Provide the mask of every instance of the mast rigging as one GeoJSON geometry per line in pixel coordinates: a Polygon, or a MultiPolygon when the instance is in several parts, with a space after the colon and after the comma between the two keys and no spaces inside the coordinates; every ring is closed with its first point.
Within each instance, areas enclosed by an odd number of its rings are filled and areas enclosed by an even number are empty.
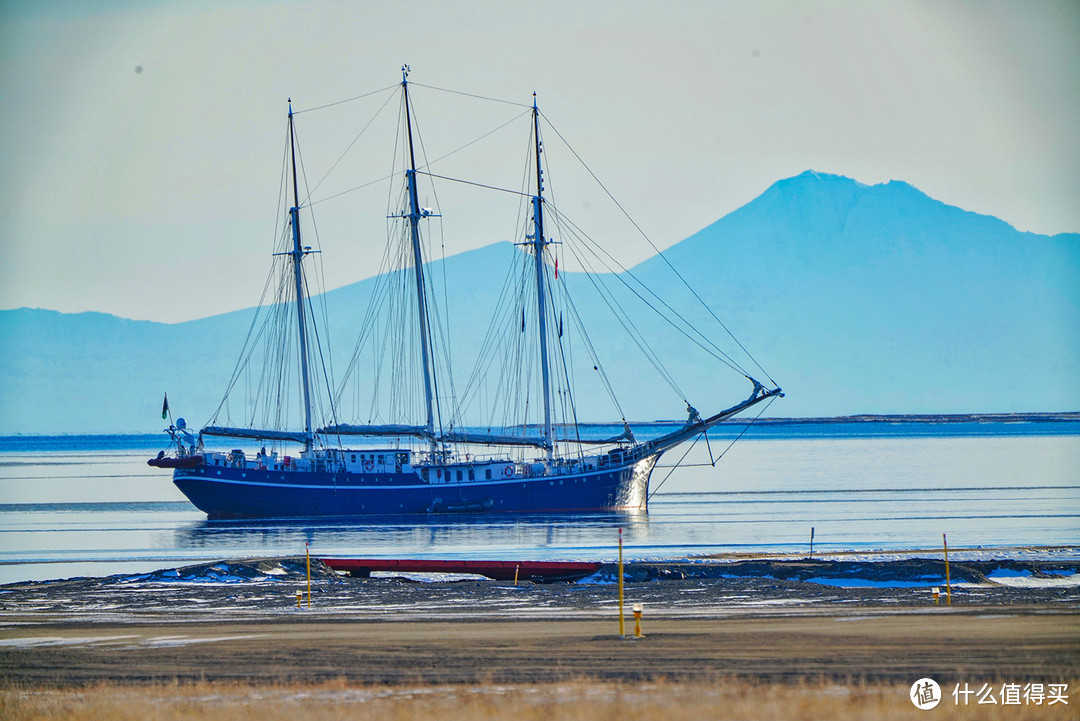
{"type": "Polygon", "coordinates": [[[312,450],[315,436],[312,422],[310,382],[309,373],[303,283],[301,263],[308,250],[302,247],[299,219],[298,177],[296,160],[295,135],[292,105],[289,99],[289,130],[294,202],[289,211],[292,230],[293,248],[290,254],[292,258],[299,339],[304,415],[305,450],[312,450]]]}
{"type": "Polygon", "coordinates": [[[416,176],[417,175],[412,129],[407,76],[409,69],[407,65],[402,68],[402,85],[404,98],[409,158],[409,168],[406,172],[409,200],[409,212],[408,216],[414,268],[417,297],[419,330],[422,360],[425,397],[426,423],[433,459],[437,448],[435,431],[430,342],[421,243],[420,245],[419,222],[423,216],[419,205],[416,176]]]}
{"type": "Polygon", "coordinates": [[[543,211],[543,177],[541,159],[541,144],[539,132],[539,116],[535,92],[532,113],[535,147],[536,177],[536,194],[532,199],[534,223],[533,247],[536,277],[538,320],[544,413],[544,436],[548,461],[552,461],[554,454],[554,438],[551,415],[550,378],[548,359],[544,265],[544,251],[547,241],[544,236],[543,211]]]}

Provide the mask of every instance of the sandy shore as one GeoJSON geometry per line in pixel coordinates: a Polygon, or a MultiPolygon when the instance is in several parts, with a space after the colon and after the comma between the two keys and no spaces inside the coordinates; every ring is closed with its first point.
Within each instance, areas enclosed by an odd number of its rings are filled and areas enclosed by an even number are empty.
{"type": "MultiPolygon", "coordinates": [[[[954,586],[953,606],[934,606],[926,587],[835,587],[816,582],[770,577],[777,574],[816,576],[844,569],[801,562],[787,567],[743,568],[753,576],[731,577],[733,567],[698,576],[677,564],[630,567],[626,587],[626,634],[633,635],[632,603],[645,603],[643,640],[619,639],[616,588],[601,574],[588,583],[523,584],[482,580],[416,582],[401,578],[345,579],[316,563],[312,587],[312,607],[297,608],[295,592],[307,588],[299,558],[226,563],[138,576],[11,585],[0,588],[0,681],[10,686],[68,686],[96,682],[192,681],[278,683],[342,680],[366,684],[514,682],[536,683],[585,678],[618,681],[661,678],[695,682],[734,677],[765,680],[829,679],[909,683],[921,677],[974,682],[994,679],[1043,682],[1080,677],[1080,589],[1076,586],[1016,587],[984,582],[954,586]]],[[[926,573],[925,567],[871,568],[877,575],[926,573]]]]}
{"type": "Polygon", "coordinates": [[[910,682],[927,675],[940,681],[1037,680],[1050,681],[1080,677],[1080,616],[1039,607],[1019,607],[1005,612],[980,608],[907,612],[868,609],[716,619],[651,618],[644,621],[645,639],[620,640],[615,617],[571,620],[498,620],[384,621],[363,619],[332,621],[310,618],[213,623],[70,623],[59,620],[26,628],[6,628],[0,654],[0,675],[7,684],[42,686],[82,685],[89,682],[220,681],[280,683],[340,680],[369,683],[543,682],[583,678],[708,680],[729,676],[774,680],[820,679],[910,682]]]}

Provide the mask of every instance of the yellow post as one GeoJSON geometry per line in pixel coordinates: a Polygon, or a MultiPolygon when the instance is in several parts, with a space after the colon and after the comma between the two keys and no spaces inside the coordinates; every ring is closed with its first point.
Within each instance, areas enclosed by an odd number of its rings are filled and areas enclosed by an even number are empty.
{"type": "Polygon", "coordinates": [[[635,619],[635,638],[642,638],[643,636],[641,629],[641,619],[643,611],[643,604],[633,604],[633,612],[635,619]]]}
{"type": "Polygon", "coordinates": [[[947,541],[946,534],[943,533],[944,557],[945,563],[946,583],[947,605],[951,606],[951,589],[949,565],[948,558],[947,541]]]}
{"type": "Polygon", "coordinates": [[[518,586],[518,581],[520,566],[520,564],[517,564],[515,568],[514,586],[518,586]]]}
{"type": "Polygon", "coordinates": [[[301,610],[301,602],[303,594],[302,591],[298,590],[296,592],[296,598],[297,608],[301,610]]]}
{"type": "Polygon", "coordinates": [[[621,638],[625,638],[624,619],[624,612],[623,605],[624,601],[623,570],[623,557],[622,528],[619,529],[618,576],[618,603],[619,625],[619,634],[621,638]]]}
{"type": "Polygon", "coordinates": [[[311,578],[310,555],[309,543],[306,543],[306,556],[307,578],[307,605],[309,609],[311,606],[311,578]]]}

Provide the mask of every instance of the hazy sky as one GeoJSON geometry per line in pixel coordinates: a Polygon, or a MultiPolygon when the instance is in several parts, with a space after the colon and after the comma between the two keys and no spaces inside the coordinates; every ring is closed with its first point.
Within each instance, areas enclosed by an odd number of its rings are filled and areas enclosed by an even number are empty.
{"type": "MultiPolygon", "coordinates": [[[[0,152],[2,195],[0,308],[39,307],[71,312],[97,310],[137,319],[178,321],[250,306],[258,300],[274,238],[287,97],[304,109],[396,84],[403,62],[412,65],[411,81],[524,102],[537,90],[544,111],[659,246],[668,246],[751,200],[776,180],[810,168],[876,183],[901,178],[944,202],[1002,218],[1020,229],[1049,234],[1080,230],[1080,2],[676,2],[406,2],[292,3],[230,2],[33,2],[0,2],[0,152]]],[[[321,232],[327,286],[336,287],[370,275],[385,238],[377,233],[345,233],[330,202],[321,232]]],[[[514,228],[495,228],[480,205],[452,212],[441,194],[448,254],[510,237],[514,228]]],[[[469,124],[437,104],[448,96],[416,92],[427,140],[438,136],[437,127],[469,124]]],[[[298,117],[310,176],[321,176],[318,113],[298,117]]],[[[628,262],[642,259],[649,251],[628,233],[623,249],[628,262]]],[[[527,135],[521,136],[509,166],[520,176],[527,135]]],[[[477,127],[477,135],[507,118],[507,106],[496,106],[495,119],[477,127]]],[[[358,100],[351,130],[375,109],[358,100]]],[[[483,180],[482,169],[465,164],[455,170],[483,180]]],[[[374,201],[375,217],[385,209],[385,193],[374,201]]]]}

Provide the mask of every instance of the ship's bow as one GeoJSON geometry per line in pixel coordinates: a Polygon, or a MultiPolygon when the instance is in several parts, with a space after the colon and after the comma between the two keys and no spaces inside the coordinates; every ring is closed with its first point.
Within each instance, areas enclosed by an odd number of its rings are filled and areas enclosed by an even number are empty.
{"type": "Polygon", "coordinates": [[[647,510],[649,480],[652,472],[661,455],[657,454],[642,459],[627,468],[622,475],[620,484],[616,494],[616,508],[630,510],[647,510]]]}

